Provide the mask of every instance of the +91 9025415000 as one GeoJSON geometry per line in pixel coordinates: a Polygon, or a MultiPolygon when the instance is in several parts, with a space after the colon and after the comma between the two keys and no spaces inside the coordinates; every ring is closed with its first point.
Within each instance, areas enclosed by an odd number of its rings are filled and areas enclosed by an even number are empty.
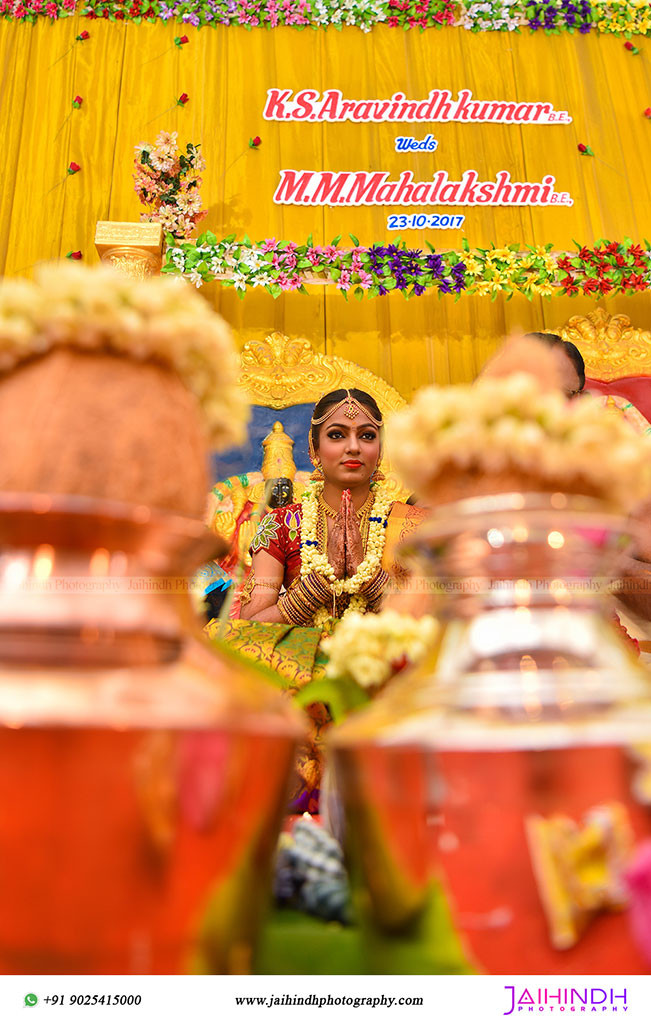
{"type": "Polygon", "coordinates": [[[435,229],[460,228],[465,220],[465,215],[457,215],[410,212],[405,214],[389,215],[387,219],[387,230],[391,231],[428,228],[435,229]]]}

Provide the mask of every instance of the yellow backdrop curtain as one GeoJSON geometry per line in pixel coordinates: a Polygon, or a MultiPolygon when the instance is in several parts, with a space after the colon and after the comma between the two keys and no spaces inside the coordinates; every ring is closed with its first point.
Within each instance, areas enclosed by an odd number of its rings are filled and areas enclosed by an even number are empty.
{"type": "MultiPolygon", "coordinates": [[[[472,245],[553,242],[557,250],[600,238],[651,237],[651,124],[641,113],[651,102],[650,64],[642,57],[631,57],[620,38],[472,33],[457,28],[419,33],[379,27],[366,36],[355,28],[338,32],[225,28],[196,30],[189,26],[110,23],[73,17],[54,24],[0,23],[1,141],[4,169],[0,201],[0,270],[7,274],[29,274],[37,262],[80,249],[88,262],[97,259],[92,242],[96,220],[138,220],[140,210],[131,179],[134,147],[163,129],[179,131],[179,141],[201,143],[207,163],[202,194],[209,213],[204,225],[221,237],[232,232],[304,242],[311,232],[317,245],[352,231],[363,244],[392,240],[385,218],[401,208],[302,208],[272,204],[280,169],[387,170],[394,176],[407,167],[424,180],[441,166],[456,180],[469,167],[488,179],[506,168],[514,180],[539,180],[547,172],[555,175],[558,188],[574,195],[573,208],[466,208],[462,230],[401,232],[403,239],[421,249],[427,236],[439,249],[459,246],[465,234],[472,245]],[[425,135],[427,130],[395,124],[269,123],[261,117],[268,87],[340,89],[346,97],[384,98],[401,89],[408,97],[425,97],[431,88],[472,89],[476,98],[548,100],[574,118],[570,126],[440,124],[431,128],[440,145],[436,153],[403,154],[393,151],[397,134],[425,135]],[[578,142],[590,144],[596,157],[579,156],[578,142]],[[179,50],[172,40],[183,31],[191,41],[179,50]],[[82,166],[79,175],[65,175],[71,160],[82,166]],[[182,91],[191,97],[185,108],[174,105],[182,91]],[[247,146],[254,134],[263,140],[257,152],[247,146]],[[84,28],[91,34],[86,43],[73,42],[84,28]],[[71,112],[74,95],[83,96],[82,108],[71,112]]],[[[571,315],[594,309],[593,299],[524,300],[424,297],[406,303],[400,295],[348,304],[334,288],[312,288],[309,298],[291,293],[275,301],[260,289],[239,300],[232,290],[212,284],[203,292],[233,325],[241,343],[276,330],[309,338],[317,348],[358,361],[387,379],[407,398],[424,382],[470,380],[504,332],[517,325],[528,329],[559,326],[571,315]]],[[[613,298],[601,303],[611,312],[626,312],[637,325],[651,328],[651,299],[646,295],[613,298]]]]}

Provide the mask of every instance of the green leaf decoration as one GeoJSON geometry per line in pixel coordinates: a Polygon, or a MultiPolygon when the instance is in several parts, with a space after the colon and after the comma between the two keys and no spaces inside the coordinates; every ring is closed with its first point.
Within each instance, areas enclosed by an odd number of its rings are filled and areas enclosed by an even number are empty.
{"type": "Polygon", "coordinates": [[[326,677],[317,680],[313,680],[300,690],[294,697],[294,702],[303,709],[313,703],[323,703],[327,705],[334,722],[340,722],[351,712],[362,707],[370,702],[370,696],[363,688],[350,677],[343,677],[331,678],[326,677]]]}

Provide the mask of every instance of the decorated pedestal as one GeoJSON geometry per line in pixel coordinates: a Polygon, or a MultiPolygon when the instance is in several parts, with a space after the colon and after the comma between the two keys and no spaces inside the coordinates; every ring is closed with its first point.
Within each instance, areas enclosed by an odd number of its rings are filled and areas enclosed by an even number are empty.
{"type": "Polygon", "coordinates": [[[163,243],[163,229],[160,223],[143,223],[98,221],[96,226],[95,245],[101,260],[134,279],[140,280],[159,273],[162,265],[163,243]]]}
{"type": "Polygon", "coordinates": [[[440,643],[421,667],[398,679],[371,708],[346,722],[332,737],[338,782],[346,806],[349,848],[371,937],[369,971],[387,969],[373,960],[374,937],[423,936],[434,888],[441,884],[450,901],[454,921],[477,968],[492,973],[631,973],[648,971],[648,964],[631,931],[627,877],[640,841],[651,834],[647,767],[641,743],[651,740],[650,688],[647,675],[616,630],[604,588],[625,538],[624,522],[598,500],[556,493],[532,494],[518,492],[470,499],[443,507],[414,538],[405,554],[439,590],[438,613],[444,623],[440,643]]]}

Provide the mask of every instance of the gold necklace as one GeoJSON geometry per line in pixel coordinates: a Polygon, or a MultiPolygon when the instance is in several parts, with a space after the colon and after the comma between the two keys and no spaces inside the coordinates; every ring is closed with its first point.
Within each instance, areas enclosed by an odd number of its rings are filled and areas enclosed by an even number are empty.
{"type": "MultiPolygon", "coordinates": [[[[327,517],[334,519],[339,514],[323,498],[322,493],[318,493],[317,528],[316,534],[319,553],[326,553],[328,532],[327,523],[327,517]]],[[[371,489],[367,498],[356,514],[360,522],[360,531],[362,539],[364,553],[366,553],[370,525],[369,516],[375,501],[375,494],[371,489]]]]}
{"type": "MultiPolygon", "coordinates": [[[[356,515],[360,519],[368,515],[374,503],[375,497],[373,491],[369,491],[367,498],[361,507],[357,510],[356,515]]],[[[338,516],[339,512],[332,508],[324,499],[321,492],[318,496],[318,500],[319,504],[327,515],[332,518],[336,518],[338,516]]]]}

